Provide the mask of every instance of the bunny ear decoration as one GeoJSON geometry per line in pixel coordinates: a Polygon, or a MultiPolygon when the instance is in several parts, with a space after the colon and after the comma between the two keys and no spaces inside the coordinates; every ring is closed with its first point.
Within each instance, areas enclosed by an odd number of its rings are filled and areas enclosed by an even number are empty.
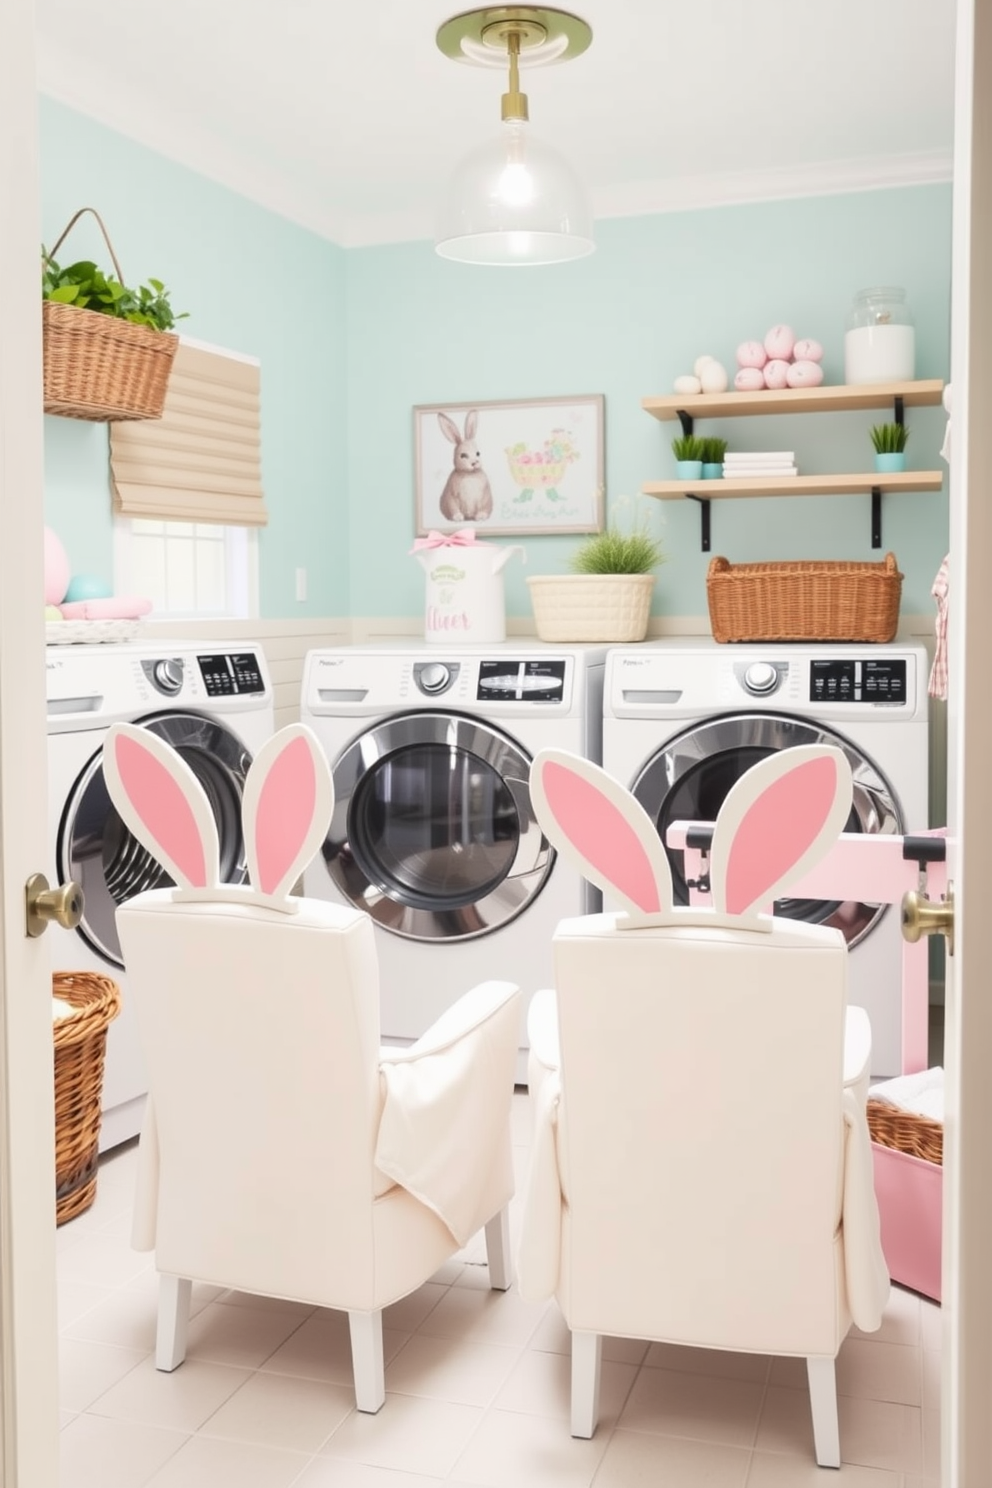
{"type": "Polygon", "coordinates": [[[296,908],[286,897],[305,866],[310,862],[327,833],[334,804],[333,782],[327,762],[314,733],[304,725],[291,725],[271,737],[257,754],[246,779],[242,808],[244,836],[249,875],[254,890],[274,907],[296,908]]]}
{"type": "Polygon", "coordinates": [[[103,772],[111,799],[127,828],[154,856],[182,889],[207,889],[219,883],[219,849],[216,823],[205,790],[177,751],[148,729],[117,723],[109,728],[103,750],[103,772]]]}
{"type": "Polygon", "coordinates": [[[717,819],[711,849],[710,873],[714,911],[735,916],[749,916],[770,905],[788,884],[809,870],[826,855],[847,823],[854,789],[848,757],[838,748],[816,745],[793,747],[776,752],[747,771],[728,793],[717,819]]]}
{"type": "Polygon", "coordinates": [[[584,876],[613,899],[618,899],[636,919],[671,911],[672,899],[671,871],[663,845],[648,815],[628,791],[597,766],[565,751],[546,749],[537,753],[530,771],[531,798],[543,832],[562,855],[576,864],[584,876]]]}

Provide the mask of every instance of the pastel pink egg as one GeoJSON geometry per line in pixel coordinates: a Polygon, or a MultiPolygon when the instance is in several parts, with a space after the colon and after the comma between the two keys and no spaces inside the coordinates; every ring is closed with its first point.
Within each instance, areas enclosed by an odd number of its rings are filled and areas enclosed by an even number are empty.
{"type": "Polygon", "coordinates": [[[761,341],[751,340],[742,343],[737,347],[736,358],[739,366],[743,368],[762,368],[767,360],[767,355],[761,341]]]}
{"type": "Polygon", "coordinates": [[[63,545],[53,530],[45,526],[44,533],[44,598],[46,604],[59,605],[65,597],[71,577],[71,566],[63,545]]]}
{"type": "Polygon", "coordinates": [[[779,359],[787,361],[792,357],[794,344],[796,339],[792,328],[784,324],[779,324],[771,328],[767,333],[764,339],[764,348],[770,359],[779,359]]]}
{"type": "Polygon", "coordinates": [[[823,382],[824,375],[822,367],[816,362],[811,360],[800,360],[788,365],[787,379],[789,387],[817,387],[823,382]]]}
{"type": "Polygon", "coordinates": [[[823,355],[823,347],[818,341],[811,339],[796,340],[792,353],[794,361],[802,361],[820,362],[823,355]]]}
{"type": "Polygon", "coordinates": [[[741,391],[750,391],[762,389],[765,384],[762,369],[754,367],[742,367],[736,374],[734,380],[735,389],[741,391]]]}
{"type": "Polygon", "coordinates": [[[788,385],[787,378],[790,363],[782,359],[771,359],[766,364],[763,370],[764,383],[767,388],[776,390],[784,388],[788,385]]]}

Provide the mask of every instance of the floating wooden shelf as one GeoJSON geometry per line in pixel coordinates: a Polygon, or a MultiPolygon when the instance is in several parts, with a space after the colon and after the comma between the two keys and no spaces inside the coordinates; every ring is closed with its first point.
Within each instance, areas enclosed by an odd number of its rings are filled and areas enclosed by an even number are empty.
{"type": "Polygon", "coordinates": [[[901,398],[904,407],[940,405],[944,383],[939,379],[858,386],[837,385],[803,389],[766,390],[751,392],[730,391],[719,394],[675,395],[643,398],[642,407],[658,420],[678,420],[684,414],[694,419],[790,413],[841,412],[885,407],[901,398]]]}
{"type": "Polygon", "coordinates": [[[877,489],[883,493],[941,490],[944,474],[940,471],[905,471],[893,473],[838,474],[744,479],[728,478],[697,482],[673,481],[647,482],[642,487],[643,493],[664,500],[680,499],[690,497],[701,500],[755,497],[868,494],[877,489]]]}

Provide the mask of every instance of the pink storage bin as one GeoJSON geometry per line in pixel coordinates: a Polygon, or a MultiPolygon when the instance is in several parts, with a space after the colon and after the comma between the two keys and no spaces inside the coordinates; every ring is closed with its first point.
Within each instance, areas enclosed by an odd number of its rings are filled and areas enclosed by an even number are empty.
{"type": "Polygon", "coordinates": [[[873,1142],[874,1182],[880,1215],[882,1248],[892,1280],[915,1290],[939,1302],[941,1297],[942,1166],[873,1142]]]}

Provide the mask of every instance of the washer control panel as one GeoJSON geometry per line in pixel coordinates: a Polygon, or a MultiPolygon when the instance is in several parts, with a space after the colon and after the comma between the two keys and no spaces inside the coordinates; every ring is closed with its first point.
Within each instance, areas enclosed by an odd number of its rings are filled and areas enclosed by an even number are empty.
{"type": "Polygon", "coordinates": [[[429,696],[439,696],[448,691],[458,679],[460,668],[459,663],[431,662],[415,664],[413,669],[414,679],[421,692],[429,696]]]}
{"type": "Polygon", "coordinates": [[[882,703],[904,704],[907,697],[907,663],[904,658],[883,660],[863,659],[811,660],[809,674],[810,684],[809,701],[814,702],[850,702],[876,705],[882,703]]]}
{"type": "Polygon", "coordinates": [[[184,678],[184,665],[182,657],[165,657],[152,660],[142,660],[141,666],[146,676],[156,690],[167,696],[174,696],[180,692],[184,678]]]}
{"type": "Polygon", "coordinates": [[[476,698],[481,701],[502,698],[526,702],[563,702],[565,690],[566,662],[562,660],[508,660],[480,661],[476,698]]]}
{"type": "Polygon", "coordinates": [[[223,654],[199,655],[197,658],[207,697],[238,696],[264,693],[265,685],[255,653],[221,653],[223,654]]]}
{"type": "Polygon", "coordinates": [[[753,696],[762,697],[773,694],[779,687],[784,676],[788,675],[788,663],[778,663],[760,660],[735,666],[735,672],[745,690],[753,696]]]}

